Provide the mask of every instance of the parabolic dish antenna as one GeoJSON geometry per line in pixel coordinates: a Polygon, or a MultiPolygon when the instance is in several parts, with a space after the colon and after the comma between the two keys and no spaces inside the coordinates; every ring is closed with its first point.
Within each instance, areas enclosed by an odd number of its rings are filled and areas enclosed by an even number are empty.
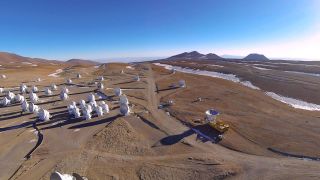
{"type": "Polygon", "coordinates": [[[98,79],[100,81],[104,81],[104,77],[103,76],[99,76],[98,79]]]}
{"type": "Polygon", "coordinates": [[[129,115],[130,111],[130,109],[128,105],[126,104],[121,104],[120,107],[120,114],[125,116],[129,115]]]}
{"type": "Polygon", "coordinates": [[[52,90],[57,90],[57,86],[54,84],[52,84],[51,87],[52,90]]]}
{"type": "Polygon", "coordinates": [[[138,75],[134,77],[134,81],[140,81],[140,77],[138,75]]]}
{"type": "Polygon", "coordinates": [[[220,113],[216,110],[212,109],[210,109],[205,112],[206,116],[206,120],[210,122],[215,122],[217,118],[217,117],[220,113]]]}
{"type": "Polygon", "coordinates": [[[32,87],[32,92],[35,92],[33,93],[38,92],[38,88],[34,85],[32,87]]]}
{"type": "Polygon", "coordinates": [[[121,95],[120,98],[119,102],[120,100],[120,104],[124,104],[128,105],[129,103],[127,97],[125,95],[121,95]]]}
{"type": "Polygon", "coordinates": [[[186,87],[186,84],[185,80],[180,80],[179,83],[179,87],[184,88],[186,87]]]}
{"type": "Polygon", "coordinates": [[[97,86],[99,88],[97,89],[103,90],[104,88],[104,86],[100,81],[97,86]]]}
{"type": "Polygon", "coordinates": [[[94,93],[93,95],[92,93],[88,95],[88,101],[90,102],[94,102],[95,100],[95,98],[94,93]]]}
{"type": "Polygon", "coordinates": [[[48,95],[52,95],[52,91],[48,88],[46,88],[45,91],[45,95],[50,96],[48,95]]]}
{"type": "Polygon", "coordinates": [[[116,96],[120,96],[122,94],[122,90],[120,88],[116,88],[115,87],[114,92],[116,96]]]}
{"type": "Polygon", "coordinates": [[[75,179],[72,175],[66,174],[62,174],[58,172],[55,172],[51,174],[50,179],[51,180],[75,180],[75,179]]]}

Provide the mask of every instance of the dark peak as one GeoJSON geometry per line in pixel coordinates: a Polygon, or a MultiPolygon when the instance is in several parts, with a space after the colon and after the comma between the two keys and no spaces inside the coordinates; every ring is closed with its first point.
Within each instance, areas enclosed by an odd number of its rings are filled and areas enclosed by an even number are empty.
{"type": "Polygon", "coordinates": [[[97,65],[101,64],[101,63],[94,61],[90,60],[78,59],[69,59],[71,60],[67,60],[66,63],[74,65],[97,65]]]}
{"type": "Polygon", "coordinates": [[[193,55],[204,55],[196,51],[193,51],[188,54],[193,55]]]}
{"type": "Polygon", "coordinates": [[[265,61],[270,60],[265,56],[261,54],[253,53],[251,54],[250,54],[244,58],[243,59],[243,60],[258,61],[265,61]]]}
{"type": "Polygon", "coordinates": [[[190,52],[186,52],[176,55],[170,57],[167,59],[197,59],[202,57],[206,55],[204,55],[196,51],[192,51],[190,52]]]}
{"type": "Polygon", "coordinates": [[[216,54],[212,53],[208,53],[206,56],[206,59],[224,59],[216,54]]]}

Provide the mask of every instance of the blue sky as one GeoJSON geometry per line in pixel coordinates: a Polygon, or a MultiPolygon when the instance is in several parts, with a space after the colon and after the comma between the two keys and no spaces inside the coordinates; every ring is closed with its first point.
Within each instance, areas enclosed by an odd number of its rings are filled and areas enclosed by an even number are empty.
{"type": "Polygon", "coordinates": [[[319,0],[231,0],[227,1],[215,0],[88,0],[0,0],[0,51],[12,52],[26,56],[56,59],[81,58],[100,59],[118,57],[146,57],[167,56],[186,51],[197,50],[204,53],[214,52],[221,55],[226,54],[244,55],[251,52],[263,53],[271,57],[278,57],[320,59],[320,54],[314,46],[319,45],[320,31],[319,0]]]}

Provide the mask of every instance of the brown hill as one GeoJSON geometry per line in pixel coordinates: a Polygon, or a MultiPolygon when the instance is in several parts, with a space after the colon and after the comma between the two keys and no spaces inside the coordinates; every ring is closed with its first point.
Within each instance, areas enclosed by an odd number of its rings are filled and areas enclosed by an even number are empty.
{"type": "Polygon", "coordinates": [[[54,60],[50,60],[39,58],[32,58],[19,55],[12,53],[4,52],[0,52],[0,62],[1,64],[18,63],[26,62],[33,63],[52,63],[59,64],[78,65],[86,66],[93,65],[97,65],[101,63],[89,60],[75,59],[71,59],[65,62],[63,61],[54,60]]]}
{"type": "Polygon", "coordinates": [[[71,59],[65,62],[68,64],[75,65],[83,65],[81,66],[86,65],[91,65],[89,66],[93,65],[92,66],[101,64],[101,63],[90,60],[76,59],[71,59]]]}

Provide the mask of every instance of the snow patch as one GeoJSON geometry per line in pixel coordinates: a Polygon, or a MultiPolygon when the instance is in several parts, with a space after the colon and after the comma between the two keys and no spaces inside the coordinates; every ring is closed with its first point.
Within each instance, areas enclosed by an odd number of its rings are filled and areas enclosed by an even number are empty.
{"type": "Polygon", "coordinates": [[[209,64],[209,66],[217,67],[221,68],[225,67],[220,65],[209,64]]]}
{"type": "Polygon", "coordinates": [[[260,70],[272,70],[270,69],[264,68],[255,66],[251,66],[254,68],[260,70]]]}
{"type": "Polygon", "coordinates": [[[48,75],[48,76],[55,77],[59,77],[58,74],[64,71],[62,69],[58,69],[57,71],[56,69],[56,72],[48,75]]]}
{"type": "Polygon", "coordinates": [[[240,82],[241,84],[252,89],[259,90],[260,90],[260,88],[256,86],[255,86],[249,81],[244,81],[240,82]]]}
{"type": "Polygon", "coordinates": [[[133,70],[135,69],[131,66],[126,66],[127,69],[131,69],[133,70]]]}
{"type": "Polygon", "coordinates": [[[306,102],[301,100],[296,99],[283,96],[277,94],[272,92],[266,92],[266,96],[267,95],[271,97],[276,100],[280,101],[293,107],[298,109],[302,109],[312,111],[320,111],[320,105],[315,104],[306,102]]]}
{"type": "Polygon", "coordinates": [[[156,65],[161,66],[168,70],[170,70],[174,69],[180,72],[188,73],[191,74],[195,74],[200,75],[213,77],[227,80],[238,83],[242,82],[240,80],[240,79],[233,74],[226,74],[218,72],[202,70],[195,70],[187,68],[183,68],[178,66],[173,66],[165,64],[157,63],[153,63],[156,65]]]}

